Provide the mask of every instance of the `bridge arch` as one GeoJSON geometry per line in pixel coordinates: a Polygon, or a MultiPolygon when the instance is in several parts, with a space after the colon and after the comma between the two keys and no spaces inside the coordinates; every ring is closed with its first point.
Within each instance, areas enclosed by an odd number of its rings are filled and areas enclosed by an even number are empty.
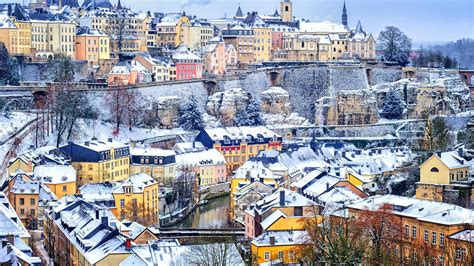
{"type": "Polygon", "coordinates": [[[277,86],[281,84],[281,73],[278,71],[273,70],[268,73],[268,74],[270,81],[270,85],[273,86],[277,86]]]}
{"type": "Polygon", "coordinates": [[[209,96],[210,96],[217,92],[218,90],[217,82],[214,80],[205,80],[204,82],[204,86],[206,89],[209,96]]]}

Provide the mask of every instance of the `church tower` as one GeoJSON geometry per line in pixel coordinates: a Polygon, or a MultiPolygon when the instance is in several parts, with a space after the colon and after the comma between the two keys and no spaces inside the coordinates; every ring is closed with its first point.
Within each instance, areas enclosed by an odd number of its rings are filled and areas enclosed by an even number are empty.
{"type": "Polygon", "coordinates": [[[342,16],[342,24],[347,27],[348,27],[348,17],[346,8],[346,4],[344,0],[344,2],[342,16]]]}
{"type": "Polygon", "coordinates": [[[291,0],[281,0],[280,6],[280,10],[281,18],[283,22],[291,22],[293,17],[292,12],[292,4],[291,0]]]}

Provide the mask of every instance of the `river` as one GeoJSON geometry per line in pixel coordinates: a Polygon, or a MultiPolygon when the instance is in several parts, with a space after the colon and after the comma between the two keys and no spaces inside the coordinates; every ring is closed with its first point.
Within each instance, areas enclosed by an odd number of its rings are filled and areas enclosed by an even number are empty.
{"type": "Polygon", "coordinates": [[[202,206],[198,207],[180,223],[175,226],[182,228],[201,228],[205,229],[210,228],[230,228],[231,226],[229,222],[229,196],[224,196],[209,200],[208,203],[202,206]]]}

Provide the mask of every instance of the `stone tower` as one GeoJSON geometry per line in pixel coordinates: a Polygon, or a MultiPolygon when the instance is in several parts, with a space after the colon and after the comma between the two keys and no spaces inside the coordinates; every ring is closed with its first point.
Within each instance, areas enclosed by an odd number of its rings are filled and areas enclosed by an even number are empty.
{"type": "Polygon", "coordinates": [[[291,22],[293,17],[292,12],[292,4],[291,0],[281,0],[280,7],[280,11],[281,17],[283,22],[291,22]]]}
{"type": "Polygon", "coordinates": [[[348,27],[348,17],[346,7],[345,0],[344,2],[342,14],[342,24],[347,27],[348,27]]]}

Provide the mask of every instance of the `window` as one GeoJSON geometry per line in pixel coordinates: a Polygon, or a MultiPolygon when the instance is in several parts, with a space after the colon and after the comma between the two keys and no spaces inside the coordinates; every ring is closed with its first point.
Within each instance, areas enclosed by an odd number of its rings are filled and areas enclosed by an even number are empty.
{"type": "Polygon", "coordinates": [[[123,207],[125,206],[125,201],[126,200],[122,199],[120,201],[120,206],[123,207]]]}
{"type": "Polygon", "coordinates": [[[295,254],[294,250],[290,250],[289,253],[289,260],[294,260],[295,258],[295,254]]]}
{"type": "Polygon", "coordinates": [[[35,211],[36,210],[32,209],[30,211],[31,216],[35,216],[35,211]]]}
{"type": "Polygon", "coordinates": [[[428,243],[429,239],[429,235],[428,230],[424,230],[424,239],[425,243],[428,243]]]}
{"type": "Polygon", "coordinates": [[[35,205],[35,199],[30,199],[30,205],[35,205]]]}
{"type": "Polygon", "coordinates": [[[444,266],[445,265],[444,262],[444,256],[442,255],[440,256],[439,257],[439,266],[444,266]]]}
{"type": "Polygon", "coordinates": [[[267,250],[264,254],[264,259],[265,261],[269,261],[270,259],[270,254],[267,250]]]}
{"type": "Polygon", "coordinates": [[[298,217],[303,215],[303,208],[301,207],[295,207],[294,210],[294,216],[297,216],[298,217]]]}
{"type": "Polygon", "coordinates": [[[439,236],[439,243],[440,247],[443,247],[445,243],[445,238],[444,233],[440,233],[439,236]]]}
{"type": "Polygon", "coordinates": [[[465,248],[456,248],[456,260],[459,261],[464,261],[466,256],[466,252],[465,248]]]}
{"type": "Polygon", "coordinates": [[[65,185],[62,186],[62,191],[65,192],[67,191],[67,186],[65,185]]]}
{"type": "Polygon", "coordinates": [[[409,225],[405,225],[405,238],[408,239],[409,237],[409,225]]]}
{"type": "Polygon", "coordinates": [[[432,244],[435,245],[437,244],[437,233],[436,232],[432,232],[432,244]]]}
{"type": "Polygon", "coordinates": [[[20,198],[19,201],[19,205],[24,205],[25,203],[24,198],[20,198]]]}
{"type": "Polygon", "coordinates": [[[24,209],[20,209],[20,214],[22,215],[26,214],[25,213],[24,209]]]}
{"type": "Polygon", "coordinates": [[[433,172],[439,172],[439,169],[435,167],[433,167],[433,169],[432,167],[430,171],[433,172]]]}
{"type": "Polygon", "coordinates": [[[278,259],[281,261],[283,261],[283,257],[284,255],[283,251],[279,251],[278,254],[278,259]]]}
{"type": "Polygon", "coordinates": [[[417,230],[416,226],[412,226],[412,238],[416,238],[417,236],[417,230]]]}

